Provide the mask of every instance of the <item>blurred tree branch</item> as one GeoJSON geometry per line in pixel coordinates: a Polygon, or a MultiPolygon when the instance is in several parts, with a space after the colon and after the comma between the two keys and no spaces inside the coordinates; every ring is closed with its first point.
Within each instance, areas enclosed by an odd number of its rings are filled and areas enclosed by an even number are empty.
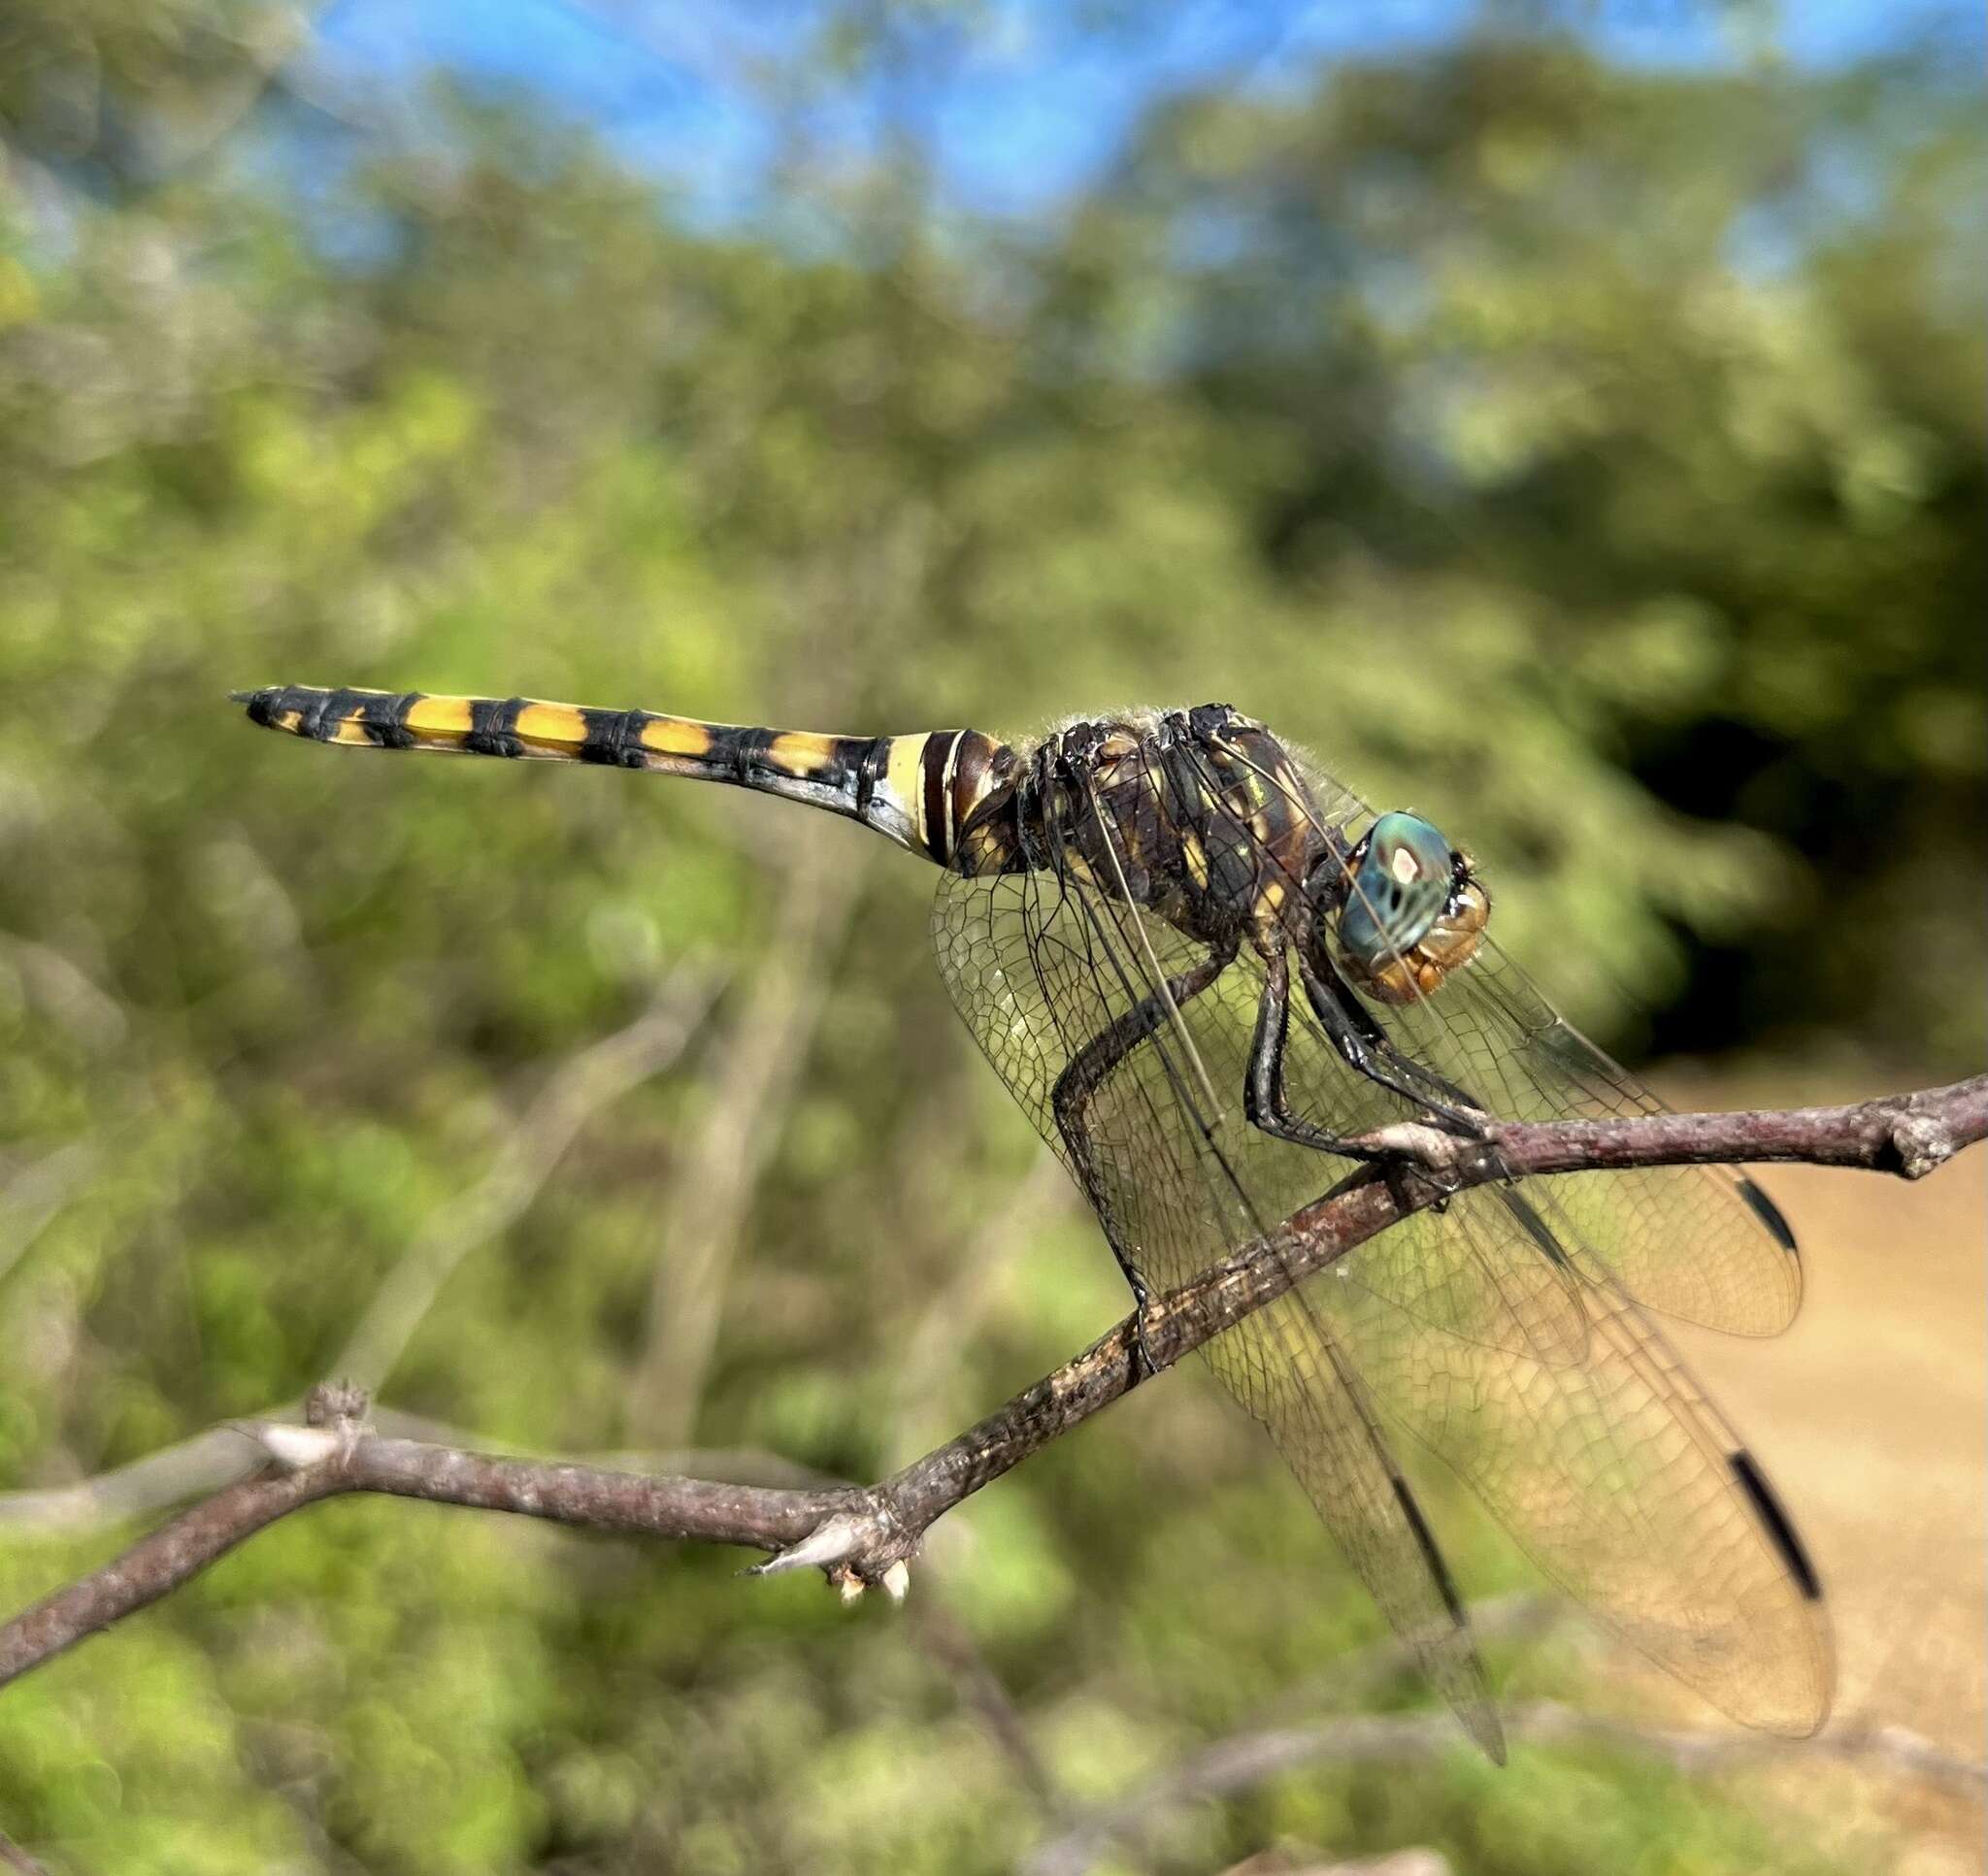
{"type": "MultiPolygon", "coordinates": [[[[1141,1846],[1166,1814],[1190,1804],[1248,1790],[1306,1766],[1358,1761],[1406,1762],[1442,1752],[1454,1742],[1445,1713],[1342,1714],[1314,1724],[1264,1729],[1214,1741],[1146,1781],[1130,1797],[1095,1810],[1036,1850],[1021,1865],[1024,1876],[1081,1876],[1105,1860],[1113,1845],[1141,1846]]],[[[1905,1728],[1853,1726],[1801,1741],[1751,1731],[1705,1731],[1639,1727],[1544,1700],[1510,1709],[1504,1717],[1511,1736],[1538,1744],[1592,1741],[1657,1758],[1685,1772],[1718,1772],[1762,1760],[1823,1756],[1850,1764],[1877,1765],[1971,1792],[1988,1788],[1988,1762],[1958,1757],[1905,1728]]]]}
{"type": "Polygon", "coordinates": [[[0,1864],[24,1876],[48,1876],[44,1866],[4,1833],[0,1831],[0,1864]]]}
{"type": "Polygon", "coordinates": [[[1776,1160],[1862,1168],[1916,1179],[1988,1134],[1988,1074],[1939,1088],[1840,1107],[1655,1116],[1627,1121],[1496,1125],[1487,1143],[1474,1145],[1411,1125],[1374,1135],[1405,1156],[1388,1168],[1365,1166],[1271,1233],[1118,1325],[1084,1351],[960,1434],[873,1487],[774,1488],[507,1458],[370,1432],[362,1391],[336,1384],[313,1391],[305,1424],[240,1423],[238,1430],[263,1446],[274,1466],[203,1499],[108,1563],[0,1626],[0,1686],[171,1592],[257,1530],[306,1504],[363,1491],[519,1513],[584,1528],[758,1548],[772,1554],[751,1574],[816,1565],[851,1599],[878,1582],[899,1598],[924,1532],[950,1508],[1141,1383],[1141,1342],[1163,1368],[1411,1213],[1466,1187],[1498,1179],[1610,1168],[1776,1160]]]}
{"type": "Polygon", "coordinates": [[[784,1125],[829,990],[827,964],[858,901],[865,865],[828,846],[795,837],[792,861],[781,868],[791,880],[774,944],[717,1055],[709,1082],[707,1113],[682,1161],[695,1174],[679,1181],[658,1226],[644,1349],[628,1386],[628,1429],[641,1443],[677,1446],[689,1440],[717,1335],[726,1283],[760,1174],[784,1136],[784,1125]]]}
{"type": "Polygon", "coordinates": [[[668,978],[634,1022],[580,1050],[556,1067],[527,1107],[502,1135],[483,1178],[439,1209],[384,1280],[332,1367],[334,1372],[370,1392],[384,1382],[450,1274],[471,1251],[510,1227],[528,1209],[592,1115],[674,1063],[696,1032],[722,985],[722,975],[684,969],[668,978]]]}
{"type": "MultiPolygon", "coordinates": [[[[374,1391],[386,1379],[451,1273],[468,1254],[514,1225],[534,1203],[558,1165],[596,1113],[679,1058],[723,986],[723,973],[684,968],[659,986],[636,1019],[554,1063],[532,1099],[500,1134],[485,1173],[435,1211],[383,1280],[331,1367],[347,1381],[374,1391]]],[[[64,1485],[0,1494],[0,1524],[83,1529],[122,1521],[220,1488],[240,1478],[249,1465],[240,1440],[225,1428],[211,1429],[119,1467],[64,1485]]],[[[0,1186],[0,1278],[102,1161],[102,1149],[91,1141],[76,1141],[33,1163],[0,1186]]],[[[294,1399],[271,1405],[263,1417],[273,1421],[295,1420],[302,1404],[294,1399]]]]}

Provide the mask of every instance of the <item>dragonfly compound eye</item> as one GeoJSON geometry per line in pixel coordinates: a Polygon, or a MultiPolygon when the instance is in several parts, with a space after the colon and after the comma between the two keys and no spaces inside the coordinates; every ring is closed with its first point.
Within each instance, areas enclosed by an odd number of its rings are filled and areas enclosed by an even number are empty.
{"type": "Polygon", "coordinates": [[[1470,875],[1438,829],[1418,816],[1394,811],[1377,819],[1361,849],[1336,928],[1346,971],[1359,987],[1385,1003],[1404,1004],[1434,992],[1447,973],[1474,954],[1489,914],[1489,899],[1480,883],[1470,875]]]}

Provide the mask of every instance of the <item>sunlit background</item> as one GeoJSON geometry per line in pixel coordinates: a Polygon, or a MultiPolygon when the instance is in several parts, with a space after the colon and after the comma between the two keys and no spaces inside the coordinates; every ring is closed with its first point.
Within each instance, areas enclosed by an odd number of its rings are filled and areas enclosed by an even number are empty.
{"type": "MultiPolygon", "coordinates": [[[[1983,139],[1979,11],[1841,6],[867,0],[793,5],[26,0],[0,15],[0,1614],[43,1596],[240,1460],[217,1420],[280,1409],[331,1371],[375,1384],[385,1424],[480,1443],[767,1478],[874,1475],[946,1436],[1115,1321],[1126,1299],[1099,1234],[956,1025],[927,948],[929,875],[861,833],[759,798],[600,771],[345,756],[251,733],[225,694],[268,681],[519,694],[859,733],[972,725],[1013,736],[1118,703],[1224,701],[1269,720],[1370,797],[1425,810],[1478,855],[1506,941],[1572,1016],[1692,1104],[1848,1100],[1978,1067],[1983,1034],[1983,139]]],[[[57,1872],[638,1872],[1321,1869],[1417,1849],[1458,1873],[1978,1870],[1983,1662],[1980,1173],[1963,1164],[1915,1190],[1814,1171],[1769,1177],[1809,1249],[1809,1308],[1780,1343],[1686,1342],[1780,1483],[1836,1597],[1840,1754],[1766,1751],[1571,1616],[1465,1498],[1436,1498],[1505,1697],[1623,1722],[1481,1762],[1461,1738],[1376,1764],[1333,1750],[1336,1719],[1428,1702],[1267,1444],[1192,1367],[1055,1446],[935,1530],[906,1611],[841,1609],[816,1579],[740,1583],[745,1555],[622,1543],[393,1501],[334,1503],[263,1534],[175,1598],[0,1693],[0,1827],[57,1872]],[[1298,1763],[1206,1753],[1317,1726],[1298,1763]]]]}

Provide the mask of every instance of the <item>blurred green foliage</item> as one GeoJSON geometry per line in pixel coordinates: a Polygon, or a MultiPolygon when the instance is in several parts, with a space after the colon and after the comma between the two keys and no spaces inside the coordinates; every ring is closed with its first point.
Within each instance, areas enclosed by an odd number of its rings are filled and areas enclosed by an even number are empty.
{"type": "MultiPolygon", "coordinates": [[[[48,1485],[114,1466],[317,1380],[410,1243],[511,1149],[506,1128],[561,1061],[623,1022],[681,961],[725,984],[680,1064],[595,1117],[524,1217],[468,1257],[415,1333],[383,1399],[501,1442],[584,1452],[648,1437],[629,1390],[675,1264],[697,1248],[709,1125],[769,972],[797,951],[812,996],[775,1039],[797,1072],[744,1131],[758,1147],[690,1435],[863,1475],[951,1431],[1120,1311],[1110,1260],[1067,1200],[960,1261],[1027,1174],[1032,1140],[957,1033],[927,955],[916,868],[866,866],[850,916],[811,935],[801,834],[830,871],[863,865],[865,837],[765,802],[592,773],[347,758],[248,734],[221,701],[231,687],[285,680],[529,694],[858,732],[970,722],[1011,732],[1114,702],[1223,700],[1269,718],[1377,799],[1424,807],[1479,851],[1508,940],[1576,1017],[1634,1045],[1855,1050],[1907,1073],[1962,1064],[1979,1037],[1983,361],[1969,222],[1984,181],[1971,102],[1912,66],[1685,74],[1611,68],[1562,36],[1480,36],[1277,94],[1210,93],[1156,108],[1108,180],[1028,236],[941,213],[911,159],[788,184],[786,232],[692,224],[567,124],[451,94],[330,181],[247,160],[288,43],[274,8],[16,7],[0,32],[0,1485],[48,1485]]],[[[1002,1868],[1045,1826],[925,1625],[844,1616],[813,1583],[736,1584],[734,1563],[395,1504],[347,1503],[276,1529],[167,1604],[0,1695],[0,1826],[80,1870],[1002,1868]]],[[[1379,1629],[1265,1452],[1189,1379],[1027,1467],[939,1533],[921,1588],[1000,1677],[1065,1797],[1109,1799],[1379,1629]]],[[[1184,1815],[1159,1866],[1199,1868],[1280,1836],[1353,1853],[1429,1842],[1474,1871],[1825,1869],[1879,1853],[1856,1841],[1806,1849],[1647,1762],[1569,1748],[1494,1776],[1463,1751],[1424,1766],[1319,1769],[1184,1815]]],[[[118,1541],[4,1527],[0,1601],[20,1605],[118,1541]]],[[[1474,1592],[1514,1573],[1468,1519],[1459,1545],[1474,1592]]]]}

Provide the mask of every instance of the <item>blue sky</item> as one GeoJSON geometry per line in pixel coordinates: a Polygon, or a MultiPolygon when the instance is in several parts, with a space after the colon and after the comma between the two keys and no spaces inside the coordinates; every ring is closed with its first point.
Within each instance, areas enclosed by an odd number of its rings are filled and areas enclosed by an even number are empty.
{"type": "MultiPolygon", "coordinates": [[[[882,81],[895,115],[913,123],[958,201],[979,212],[1025,215],[1084,181],[1108,161],[1142,108],[1156,96],[1217,78],[1270,87],[1310,72],[1320,60],[1429,44],[1458,32],[1479,11],[1473,0],[979,0],[972,6],[924,8],[926,18],[970,17],[969,29],[934,24],[912,42],[909,58],[882,81]]],[[[559,110],[591,121],[626,160],[684,184],[692,200],[719,213],[747,201],[772,152],[774,115],[754,76],[789,65],[821,26],[817,0],[333,0],[298,71],[308,88],[380,109],[439,67],[486,84],[539,91],[559,110]]],[[[1741,0],[1600,0],[1587,14],[1589,36],[1613,55],[1638,62],[1706,64],[1741,57],[1746,21],[1772,17],[1775,45],[1798,61],[1830,63],[1896,44],[1927,20],[1964,17],[1948,0],[1794,0],[1774,12],[1741,0]]],[[[878,119],[878,85],[813,99],[808,121],[825,148],[862,149],[878,119]]]]}

